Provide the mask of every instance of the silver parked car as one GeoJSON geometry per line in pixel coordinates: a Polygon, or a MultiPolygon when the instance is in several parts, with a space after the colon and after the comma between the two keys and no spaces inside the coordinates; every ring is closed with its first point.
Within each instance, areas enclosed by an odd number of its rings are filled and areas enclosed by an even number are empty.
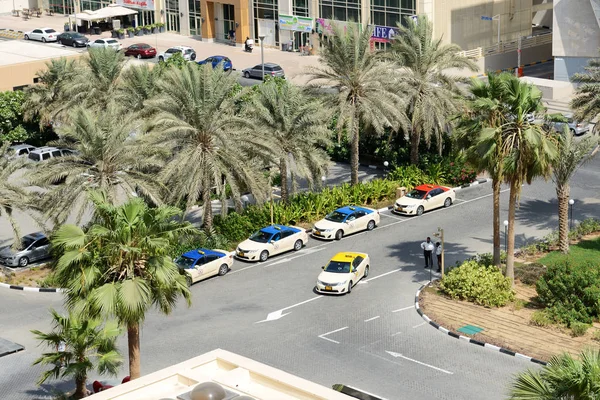
{"type": "MultiPolygon", "coordinates": [[[[562,115],[567,120],[566,124],[569,130],[572,134],[577,136],[582,135],[589,131],[590,129],[589,123],[585,122],[581,122],[574,120],[572,113],[568,113],[562,115]]],[[[564,128],[565,122],[551,122],[551,128],[559,132],[563,132],[564,128]]]]}
{"type": "Polygon", "coordinates": [[[28,156],[28,155],[31,151],[36,150],[36,147],[31,145],[25,144],[20,144],[16,145],[13,145],[9,147],[10,157],[15,157],[28,156]]]}
{"type": "MultiPolygon", "coordinates": [[[[264,63],[264,70],[265,76],[268,76],[285,78],[285,74],[283,68],[277,64],[271,63],[264,63]]],[[[243,70],[242,73],[245,78],[255,78],[262,79],[262,63],[255,66],[250,68],[248,68],[243,70]]]]}
{"type": "Polygon", "coordinates": [[[50,256],[50,243],[47,237],[42,232],[37,232],[24,236],[21,241],[21,250],[16,250],[10,247],[7,247],[0,250],[0,263],[4,264],[10,267],[25,267],[31,262],[47,258],[50,256]]]}

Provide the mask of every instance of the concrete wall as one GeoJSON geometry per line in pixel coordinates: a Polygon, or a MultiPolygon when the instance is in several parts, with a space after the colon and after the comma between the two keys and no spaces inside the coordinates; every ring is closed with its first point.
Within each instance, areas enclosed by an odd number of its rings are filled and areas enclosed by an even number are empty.
{"type": "MultiPolygon", "coordinates": [[[[13,0],[0,0],[0,14],[11,14],[13,9],[13,0]]],[[[37,5],[30,5],[30,0],[14,0],[14,9],[20,10],[24,8],[37,7],[37,5]]],[[[36,0],[33,4],[37,4],[36,0]]]]}
{"type": "Polygon", "coordinates": [[[570,78],[576,73],[584,72],[584,68],[588,63],[589,58],[585,57],[555,57],[554,62],[554,79],[560,81],[570,81],[570,78]]]}
{"type": "MultiPolygon", "coordinates": [[[[0,66],[0,91],[9,91],[19,87],[33,84],[38,72],[46,69],[46,63],[49,60],[36,60],[36,61],[0,66]]],[[[71,56],[67,59],[77,58],[80,56],[71,56]]]]}
{"type": "Polygon", "coordinates": [[[433,9],[435,37],[443,36],[444,42],[457,44],[464,50],[490,46],[497,43],[498,31],[498,21],[481,20],[482,16],[492,17],[500,14],[500,41],[507,41],[515,39],[519,36],[527,36],[531,34],[532,0],[435,0],[433,9]]]}

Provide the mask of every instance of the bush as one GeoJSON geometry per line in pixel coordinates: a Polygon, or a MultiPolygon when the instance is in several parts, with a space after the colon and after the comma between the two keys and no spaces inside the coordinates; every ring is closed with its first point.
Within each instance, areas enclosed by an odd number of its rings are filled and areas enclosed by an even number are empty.
{"type": "Polygon", "coordinates": [[[45,278],[38,282],[40,288],[60,288],[60,284],[57,279],[55,274],[52,270],[45,278]]]}
{"type": "Polygon", "coordinates": [[[574,230],[580,236],[588,235],[592,233],[600,231],[600,220],[593,218],[588,218],[578,224],[574,230]]]}
{"type": "Polygon", "coordinates": [[[552,320],[544,310],[538,310],[540,311],[536,311],[531,315],[530,320],[530,324],[536,326],[542,327],[546,327],[552,325],[552,320]]]}
{"type": "Polygon", "coordinates": [[[544,265],[537,263],[532,263],[519,266],[515,268],[515,279],[517,279],[522,283],[528,285],[535,285],[541,276],[545,273],[547,269],[544,265]]]}
{"type": "Polygon", "coordinates": [[[593,331],[592,335],[592,339],[596,341],[600,341],[600,330],[597,329],[593,331]]]}
{"type": "Polygon", "coordinates": [[[416,186],[425,183],[429,183],[430,179],[427,174],[414,165],[404,167],[398,167],[394,170],[389,173],[388,178],[390,180],[398,182],[398,186],[403,186],[410,190],[416,186]]]}
{"type": "Polygon", "coordinates": [[[441,291],[451,297],[470,301],[488,307],[498,307],[503,306],[514,300],[514,294],[510,279],[504,277],[498,268],[491,266],[485,266],[478,264],[475,260],[470,260],[465,262],[445,275],[440,285],[441,291]]]}
{"type": "Polygon", "coordinates": [[[574,322],[590,323],[600,315],[600,269],[596,266],[589,264],[572,264],[568,259],[561,262],[549,265],[545,274],[537,281],[536,288],[540,302],[547,307],[548,312],[556,322],[564,323],[570,328],[574,322]]]}
{"type": "Polygon", "coordinates": [[[477,171],[465,162],[459,158],[454,161],[449,162],[444,165],[444,169],[445,183],[454,186],[458,186],[472,182],[476,179],[477,175],[477,171]]]}
{"type": "Polygon", "coordinates": [[[571,326],[571,330],[572,336],[576,337],[580,337],[585,335],[587,331],[591,326],[591,324],[587,324],[579,322],[573,322],[571,326]]]}

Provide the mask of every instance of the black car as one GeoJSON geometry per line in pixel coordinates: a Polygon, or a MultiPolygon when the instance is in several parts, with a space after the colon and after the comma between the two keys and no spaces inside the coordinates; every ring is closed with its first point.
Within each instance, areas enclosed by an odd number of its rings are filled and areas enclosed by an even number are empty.
{"type": "Polygon", "coordinates": [[[79,33],[73,32],[64,32],[59,34],[57,38],[58,43],[66,46],[79,47],[85,47],[89,40],[88,38],[84,36],[79,33]]]}

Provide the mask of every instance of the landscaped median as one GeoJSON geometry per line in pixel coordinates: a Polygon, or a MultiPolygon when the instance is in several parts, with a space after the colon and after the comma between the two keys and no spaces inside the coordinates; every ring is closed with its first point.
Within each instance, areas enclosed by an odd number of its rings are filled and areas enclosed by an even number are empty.
{"type": "MultiPolygon", "coordinates": [[[[522,254],[515,272],[516,280],[514,288],[510,290],[510,282],[503,281],[502,270],[487,264],[488,256],[481,256],[467,262],[449,272],[442,281],[437,281],[420,291],[418,299],[421,312],[438,325],[460,336],[474,339],[476,344],[486,343],[540,360],[547,361],[553,356],[565,352],[578,356],[585,348],[600,347],[600,256],[600,222],[593,220],[580,224],[586,229],[595,224],[597,232],[583,237],[571,246],[571,255],[563,255],[556,251],[522,254]]],[[[552,249],[553,243],[542,242],[552,249]]]]}

